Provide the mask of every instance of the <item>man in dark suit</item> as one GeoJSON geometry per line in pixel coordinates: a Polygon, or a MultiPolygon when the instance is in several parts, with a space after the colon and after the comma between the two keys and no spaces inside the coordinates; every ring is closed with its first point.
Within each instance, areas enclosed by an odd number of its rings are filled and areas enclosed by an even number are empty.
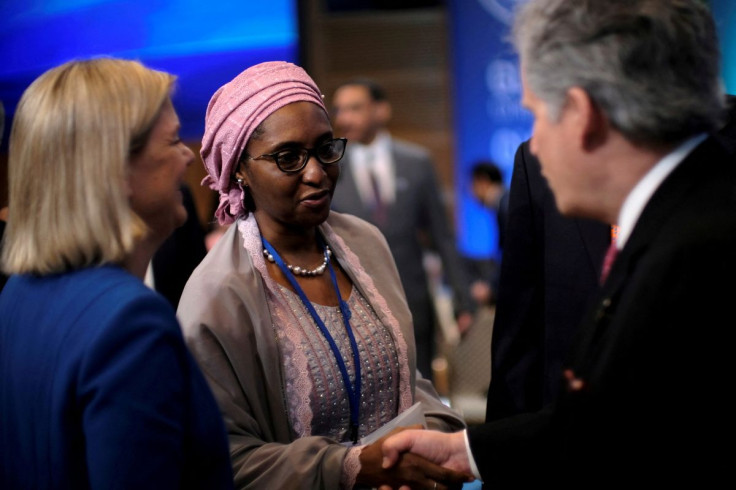
{"type": "Polygon", "coordinates": [[[562,371],[559,400],[536,413],[518,415],[469,429],[466,433],[447,434],[407,430],[385,441],[383,448],[389,466],[401,451],[410,450],[442,464],[469,472],[475,462],[489,488],[533,488],[533,484],[577,488],[679,487],[716,488],[732,477],[734,452],[728,442],[736,435],[730,392],[735,372],[732,356],[734,334],[731,305],[736,294],[736,158],[712,132],[721,125],[725,101],[719,78],[719,56],[714,21],[701,0],[528,0],[521,9],[514,28],[516,46],[520,50],[524,105],[534,113],[535,123],[529,150],[538,157],[561,214],[591,218],[620,226],[615,246],[604,260],[602,290],[580,327],[562,371]]]}
{"type": "Polygon", "coordinates": [[[333,97],[334,117],[337,136],[347,137],[349,142],[342,164],[340,180],[333,196],[332,207],[337,211],[355,215],[376,225],[386,238],[396,263],[414,323],[417,354],[417,367],[426,379],[432,376],[431,363],[434,350],[434,308],[423,263],[423,254],[426,240],[438,251],[442,260],[444,272],[453,289],[458,322],[461,329],[468,328],[472,320],[471,311],[473,306],[469,290],[469,284],[456,251],[454,236],[448,223],[431,159],[426,149],[391,137],[385,128],[391,116],[391,107],[382,88],[370,80],[359,79],[346,82],[337,88],[333,97]]]}
{"type": "Polygon", "coordinates": [[[556,398],[562,363],[589,301],[598,292],[599,280],[604,254],[610,243],[610,226],[588,219],[563,217],[556,208],[553,195],[541,173],[539,162],[529,151],[529,143],[525,142],[517,150],[510,189],[506,231],[506,248],[504,252],[494,326],[491,359],[493,367],[488,396],[486,421],[490,421],[520,413],[536,411],[556,398]]]}
{"type": "Polygon", "coordinates": [[[206,254],[204,229],[200,225],[194,200],[188,185],[182,185],[181,188],[183,205],[187,211],[187,220],[181,227],[177,228],[161,246],[153,256],[151,266],[153,277],[153,287],[169,301],[176,310],[185,285],[193,271],[199,264],[206,254]]]}

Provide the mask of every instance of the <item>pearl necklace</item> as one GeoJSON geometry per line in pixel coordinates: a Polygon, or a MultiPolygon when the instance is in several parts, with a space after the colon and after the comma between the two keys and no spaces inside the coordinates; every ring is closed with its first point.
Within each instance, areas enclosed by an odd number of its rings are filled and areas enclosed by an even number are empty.
{"type": "MultiPolygon", "coordinates": [[[[286,266],[293,274],[304,277],[313,277],[321,275],[324,273],[330,260],[332,253],[328,245],[325,244],[324,255],[324,259],[321,265],[311,270],[297,266],[293,266],[285,262],[284,263],[286,266]]],[[[271,263],[275,263],[274,257],[264,247],[263,252],[264,257],[271,263]]]]}

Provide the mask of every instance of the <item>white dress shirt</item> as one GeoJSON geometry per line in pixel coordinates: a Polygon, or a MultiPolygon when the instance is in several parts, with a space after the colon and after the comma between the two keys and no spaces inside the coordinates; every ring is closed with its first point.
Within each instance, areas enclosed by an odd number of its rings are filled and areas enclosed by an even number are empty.
{"type": "Polygon", "coordinates": [[[625,199],[619,212],[618,223],[619,228],[616,242],[618,250],[622,249],[632,232],[645,206],[665,179],[685,158],[696,147],[707,138],[707,134],[701,134],[687,140],[663,158],[653,167],[646,174],[634,187],[625,199]]]}
{"type": "Polygon", "coordinates": [[[396,181],[394,164],[391,152],[391,138],[388,132],[380,131],[369,145],[350,142],[350,161],[356,186],[362,202],[369,207],[375,206],[375,197],[371,179],[371,173],[376,181],[381,199],[385,205],[395,202],[396,188],[396,181]]]}

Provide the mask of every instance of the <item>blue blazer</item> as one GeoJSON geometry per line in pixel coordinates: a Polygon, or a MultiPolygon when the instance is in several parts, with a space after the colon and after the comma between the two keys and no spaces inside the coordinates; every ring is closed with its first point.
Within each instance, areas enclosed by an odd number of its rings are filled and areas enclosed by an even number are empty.
{"type": "Polygon", "coordinates": [[[232,480],[225,432],[218,408],[204,380],[186,348],[171,305],[118,266],[105,266],[40,277],[25,275],[11,277],[0,297],[0,488],[108,489],[117,488],[232,488],[232,480]]]}

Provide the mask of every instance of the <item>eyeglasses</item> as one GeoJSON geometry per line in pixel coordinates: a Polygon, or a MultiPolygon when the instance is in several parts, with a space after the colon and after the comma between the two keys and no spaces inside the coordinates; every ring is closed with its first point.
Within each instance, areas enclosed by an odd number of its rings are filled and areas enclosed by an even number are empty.
{"type": "Polygon", "coordinates": [[[333,165],[338,163],[344,155],[346,147],[347,138],[336,138],[327,141],[315,148],[310,149],[304,148],[291,148],[268,154],[264,154],[257,157],[252,157],[245,154],[245,159],[250,159],[255,160],[266,159],[274,161],[280,170],[286,173],[295,173],[301,171],[306,165],[310,157],[313,156],[323,165],[328,166],[333,165]]]}

